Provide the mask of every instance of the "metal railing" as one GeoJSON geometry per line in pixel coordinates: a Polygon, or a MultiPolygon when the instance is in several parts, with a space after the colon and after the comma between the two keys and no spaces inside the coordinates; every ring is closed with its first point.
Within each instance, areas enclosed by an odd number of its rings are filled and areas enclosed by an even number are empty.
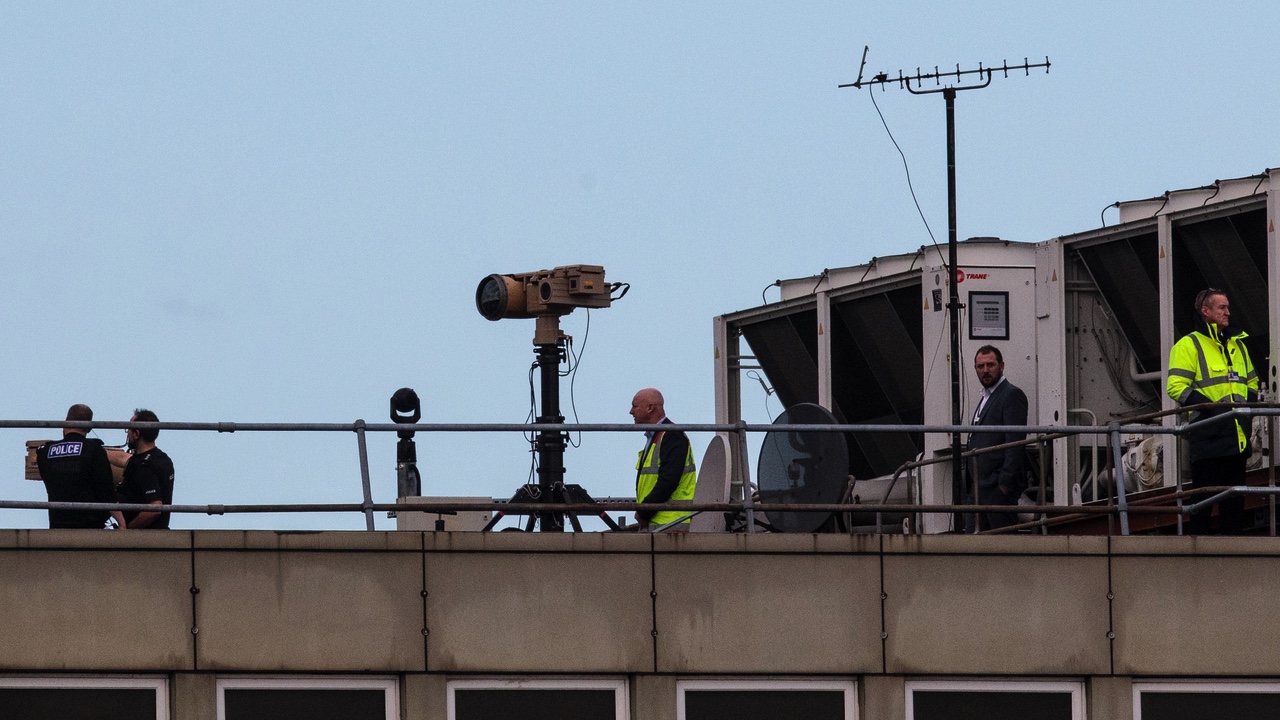
{"type": "MultiPolygon", "coordinates": [[[[1184,435],[1191,430],[1241,417],[1267,417],[1269,459],[1274,459],[1274,433],[1270,418],[1280,415],[1280,403],[1245,403],[1214,416],[1177,426],[1112,422],[1105,425],[1028,425],[1000,426],[869,424],[682,424],[642,425],[627,423],[580,424],[458,423],[316,423],[158,422],[0,420],[0,429],[146,429],[224,433],[249,432],[349,432],[357,435],[362,495],[360,503],[213,504],[203,505],[169,504],[86,503],[0,500],[0,509],[137,511],[222,515],[246,513],[336,513],[359,512],[366,516],[366,530],[374,530],[373,513],[383,511],[437,513],[501,510],[506,514],[632,512],[636,510],[743,513],[748,531],[755,531],[754,513],[785,512],[858,513],[876,512],[879,532],[883,513],[1007,513],[1011,511],[1039,515],[1042,519],[1008,528],[1045,527],[1078,517],[1117,516],[1122,536],[1130,533],[1130,516],[1146,514],[1187,516],[1235,495],[1269,495],[1272,536],[1276,534],[1275,498],[1280,492],[1274,481],[1274,465],[1269,468],[1269,486],[1200,487],[1193,490],[1183,490],[1180,477],[1173,505],[1130,505],[1127,496],[1122,458],[1122,435],[1184,435]],[[1108,435],[1116,505],[1045,505],[1043,475],[1039,505],[1016,505],[887,503],[893,487],[904,472],[952,459],[948,455],[905,463],[896,470],[880,504],[836,503],[807,504],[759,502],[747,491],[741,501],[649,503],[610,500],[593,503],[430,502],[418,503],[373,503],[366,437],[367,433],[526,433],[546,430],[551,432],[608,433],[671,430],[700,433],[729,433],[745,439],[748,433],[789,432],[882,433],[1027,433],[1027,439],[962,453],[968,457],[1085,434],[1108,435]],[[1188,505],[1183,500],[1207,494],[1211,495],[1188,505]]],[[[1136,420],[1153,420],[1167,415],[1224,407],[1218,404],[1187,407],[1140,416],[1136,420]]]]}

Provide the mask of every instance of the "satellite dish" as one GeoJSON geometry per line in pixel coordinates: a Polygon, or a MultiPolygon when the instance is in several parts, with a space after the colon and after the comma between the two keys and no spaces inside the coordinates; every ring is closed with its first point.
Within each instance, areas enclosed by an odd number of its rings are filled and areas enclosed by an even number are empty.
{"type": "MultiPolygon", "coordinates": [[[[698,478],[693,503],[722,503],[728,501],[730,485],[728,458],[728,441],[723,435],[716,435],[712,439],[698,468],[698,478]]],[[[692,517],[690,531],[695,532],[721,532],[725,530],[724,514],[720,512],[708,512],[704,511],[692,517]]]]}
{"type": "MultiPolygon", "coordinates": [[[[797,432],[771,431],[765,435],[756,470],[761,503],[838,503],[846,489],[849,469],[848,450],[844,436],[840,433],[813,430],[797,432]]],[[[831,514],[804,512],[768,512],[765,517],[773,527],[783,532],[806,533],[815,532],[830,519],[831,514]]],[[[790,407],[775,419],[774,424],[837,424],[836,418],[822,406],[810,403],[802,403],[790,407]]]]}

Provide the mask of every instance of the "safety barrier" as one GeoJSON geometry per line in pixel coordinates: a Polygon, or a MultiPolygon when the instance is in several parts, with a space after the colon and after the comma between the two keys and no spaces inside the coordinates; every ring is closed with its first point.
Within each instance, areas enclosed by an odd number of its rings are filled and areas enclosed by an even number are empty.
{"type": "MultiPolygon", "coordinates": [[[[788,432],[885,433],[972,433],[976,427],[964,425],[838,424],[682,424],[642,425],[617,423],[595,424],[435,423],[296,423],[68,421],[0,420],[0,429],[146,429],[227,433],[243,432],[348,432],[356,434],[361,474],[362,501],[358,503],[310,503],[215,505],[146,505],[119,503],[80,503],[0,500],[3,509],[152,511],[199,514],[357,512],[365,514],[367,530],[374,530],[374,512],[397,511],[440,513],[502,509],[508,516],[557,512],[634,512],[642,507],[637,502],[607,499],[594,503],[437,502],[405,504],[372,502],[366,433],[580,432],[629,433],[663,430],[736,434],[744,443],[749,433],[788,432]]],[[[1121,535],[1129,535],[1131,514],[1178,515],[1178,534],[1182,532],[1182,517],[1235,495],[1265,495],[1270,497],[1270,534],[1276,535],[1276,488],[1274,465],[1269,465],[1269,486],[1202,487],[1186,491],[1179,482],[1173,505],[1130,505],[1125,488],[1124,464],[1112,462],[1116,505],[1017,505],[1018,512],[1039,515],[1041,519],[1007,529],[1042,528],[1071,516],[1105,515],[1118,517],[1121,535]],[[1184,500],[1208,494],[1207,498],[1185,505],[1184,500]]],[[[1275,459],[1273,417],[1280,415],[1280,403],[1241,403],[1216,416],[1176,426],[1114,422],[1104,425],[982,426],[982,432],[1026,433],[1033,438],[963,453],[963,457],[1004,450],[1012,446],[1042,444],[1073,435],[1107,434],[1113,459],[1121,456],[1123,434],[1182,435],[1196,428],[1247,416],[1267,418],[1268,457],[1275,459]]],[[[744,513],[747,532],[756,532],[755,512],[877,513],[877,532],[883,530],[881,518],[886,513],[976,513],[1010,512],[1010,506],[967,504],[760,503],[746,493],[741,501],[709,503],[646,503],[643,510],[744,513]]],[[[903,472],[935,463],[952,461],[948,456],[906,463],[896,471],[884,501],[903,472]]],[[[1220,405],[1200,405],[1136,417],[1148,421],[1172,414],[1224,407],[1220,405]]],[[[1042,474],[1040,498],[1044,498],[1042,474]]]]}

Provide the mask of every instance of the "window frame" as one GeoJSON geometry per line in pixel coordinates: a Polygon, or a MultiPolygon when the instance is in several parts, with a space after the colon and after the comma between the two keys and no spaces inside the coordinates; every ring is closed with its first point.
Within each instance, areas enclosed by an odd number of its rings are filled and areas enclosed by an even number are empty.
{"type": "Polygon", "coordinates": [[[386,676],[322,676],[276,675],[260,676],[217,676],[216,681],[216,720],[226,720],[225,689],[293,690],[363,690],[380,689],[384,691],[386,715],[385,720],[400,720],[398,678],[386,676]]]}
{"type": "Polygon", "coordinates": [[[501,677],[450,679],[446,680],[446,720],[456,720],[456,690],[538,690],[542,689],[563,690],[593,690],[612,689],[615,694],[615,720],[630,720],[630,700],[629,683],[626,678],[560,677],[526,676],[524,677],[501,677]]]}
{"type": "Polygon", "coordinates": [[[1142,720],[1141,707],[1141,696],[1143,692],[1157,693],[1162,692],[1185,692],[1211,694],[1226,693],[1264,692],[1280,695],[1280,682],[1272,680],[1250,680],[1246,679],[1217,681],[1193,680],[1166,680],[1132,682],[1133,720],[1142,720]]]}
{"type": "Polygon", "coordinates": [[[33,688],[99,689],[105,690],[128,689],[153,689],[156,694],[156,720],[169,720],[169,692],[167,676],[148,675],[42,675],[0,675],[0,687],[11,689],[33,688]]]}
{"type": "Polygon", "coordinates": [[[1079,681],[1036,680],[907,680],[905,684],[906,720],[915,720],[914,699],[914,691],[977,692],[1024,692],[1069,693],[1071,697],[1071,710],[1073,720],[1088,720],[1085,711],[1084,682],[1079,681]]]}
{"type": "Polygon", "coordinates": [[[837,680],[802,678],[763,677],[755,679],[735,678],[702,678],[676,680],[676,695],[677,707],[676,720],[686,720],[686,710],[685,695],[686,691],[740,691],[744,692],[801,690],[814,691],[842,691],[844,699],[844,720],[859,720],[856,680],[837,680]]]}

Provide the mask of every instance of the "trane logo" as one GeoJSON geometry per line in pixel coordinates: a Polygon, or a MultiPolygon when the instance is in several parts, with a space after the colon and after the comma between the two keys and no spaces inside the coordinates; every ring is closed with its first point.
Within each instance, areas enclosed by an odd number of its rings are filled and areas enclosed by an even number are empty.
{"type": "Polygon", "coordinates": [[[82,451],[82,442],[67,442],[65,443],[60,443],[50,446],[48,453],[48,458],[53,458],[73,456],[79,456],[82,451]]]}
{"type": "Polygon", "coordinates": [[[984,280],[988,279],[988,273],[966,273],[964,270],[957,268],[956,275],[957,283],[963,283],[966,279],[973,280],[984,280]]]}

